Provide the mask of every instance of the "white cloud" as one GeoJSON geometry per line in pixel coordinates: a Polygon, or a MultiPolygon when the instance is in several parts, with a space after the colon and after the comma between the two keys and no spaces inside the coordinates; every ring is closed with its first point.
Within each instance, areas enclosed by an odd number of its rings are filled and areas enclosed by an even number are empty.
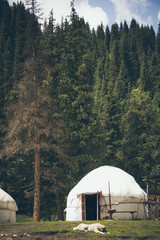
{"type": "Polygon", "coordinates": [[[107,15],[103,10],[102,8],[98,7],[93,7],[90,5],[88,0],[82,0],[76,5],[76,9],[79,15],[83,17],[84,17],[85,21],[87,21],[89,24],[91,28],[95,28],[96,29],[98,25],[100,25],[102,22],[105,27],[108,24],[109,20],[107,15]]]}
{"type": "Polygon", "coordinates": [[[118,23],[125,21],[123,20],[130,21],[132,18],[132,14],[130,10],[129,5],[127,0],[112,0],[110,1],[114,4],[116,15],[116,19],[114,20],[118,23]]]}
{"type": "Polygon", "coordinates": [[[143,25],[149,24],[149,26],[152,21],[151,22],[151,17],[148,17],[148,20],[146,21],[143,20],[139,12],[139,10],[143,11],[143,12],[145,11],[147,6],[149,6],[149,4],[148,0],[110,0],[114,5],[116,14],[116,18],[115,20],[117,23],[124,22],[125,19],[127,22],[131,22],[132,18],[136,19],[136,21],[140,24],[145,24],[143,25]]]}
{"type": "Polygon", "coordinates": [[[152,16],[149,16],[147,19],[147,23],[150,27],[152,25],[153,27],[153,21],[152,16]]]}
{"type": "Polygon", "coordinates": [[[70,0],[46,0],[44,3],[44,0],[39,0],[38,2],[42,3],[42,9],[43,7],[45,17],[48,18],[48,17],[50,13],[51,9],[53,9],[54,17],[55,18],[57,23],[61,23],[62,17],[66,18],[69,14],[70,16],[71,9],[70,4],[70,0]]]}
{"type": "Polygon", "coordinates": [[[158,16],[158,20],[160,23],[160,11],[159,9],[158,16]]]}
{"type": "Polygon", "coordinates": [[[137,4],[143,7],[146,7],[151,4],[147,1],[149,0],[131,0],[130,2],[134,4],[137,4]]]}

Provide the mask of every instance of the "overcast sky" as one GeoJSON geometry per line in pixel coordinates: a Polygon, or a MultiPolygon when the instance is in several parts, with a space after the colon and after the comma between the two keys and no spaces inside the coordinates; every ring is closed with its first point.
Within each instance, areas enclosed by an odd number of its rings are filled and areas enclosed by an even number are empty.
{"type": "MultiPolygon", "coordinates": [[[[113,23],[117,23],[124,22],[125,19],[129,25],[133,17],[140,25],[142,24],[145,25],[152,25],[157,33],[158,22],[160,21],[160,0],[75,0],[75,7],[77,12],[80,16],[84,17],[87,22],[89,22],[91,28],[95,28],[96,29],[99,24],[103,23],[104,26],[109,25],[110,28],[113,23]]],[[[37,0],[37,2],[41,4],[42,11],[44,12],[44,17],[46,17],[47,19],[52,8],[54,13],[54,17],[57,23],[61,23],[62,15],[64,18],[69,15],[71,10],[70,6],[71,0],[37,0]]],[[[13,0],[9,0],[9,3],[13,3],[13,0]]]]}

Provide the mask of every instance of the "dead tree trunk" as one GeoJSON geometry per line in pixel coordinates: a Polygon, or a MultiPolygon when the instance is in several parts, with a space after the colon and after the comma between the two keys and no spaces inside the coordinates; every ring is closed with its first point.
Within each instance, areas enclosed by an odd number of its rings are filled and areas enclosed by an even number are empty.
{"type": "MultiPolygon", "coordinates": [[[[33,216],[33,220],[36,221],[40,221],[40,137],[38,119],[38,97],[37,90],[38,92],[37,85],[37,78],[36,73],[35,71],[34,78],[34,92],[35,100],[34,104],[35,108],[35,127],[34,152],[34,199],[33,216]]],[[[33,50],[33,54],[34,64],[35,62],[35,54],[33,50]]],[[[36,64],[35,65],[36,67],[36,64]]]]}
{"type": "Polygon", "coordinates": [[[35,183],[34,190],[34,203],[33,216],[33,220],[36,221],[40,221],[40,151],[39,146],[36,146],[34,151],[35,157],[34,156],[35,160],[35,164],[34,183],[35,183]]]}
{"type": "Polygon", "coordinates": [[[39,136],[39,131],[37,126],[36,125],[35,134],[35,139],[34,156],[34,188],[34,201],[33,216],[33,220],[36,221],[40,221],[40,153],[39,136]]]}

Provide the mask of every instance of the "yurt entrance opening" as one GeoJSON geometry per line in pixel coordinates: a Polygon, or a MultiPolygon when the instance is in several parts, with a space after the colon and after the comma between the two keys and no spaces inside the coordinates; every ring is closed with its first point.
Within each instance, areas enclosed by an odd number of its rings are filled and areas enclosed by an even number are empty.
{"type": "Polygon", "coordinates": [[[100,218],[100,207],[99,205],[100,193],[95,193],[97,194],[82,194],[82,220],[99,220],[100,218]]]}

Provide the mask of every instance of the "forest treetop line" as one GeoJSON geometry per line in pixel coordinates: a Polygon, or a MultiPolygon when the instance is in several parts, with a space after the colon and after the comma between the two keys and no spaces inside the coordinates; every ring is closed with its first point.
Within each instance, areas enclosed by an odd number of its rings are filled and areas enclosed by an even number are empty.
{"type": "Polygon", "coordinates": [[[133,18],[129,27],[125,21],[120,26],[113,24],[111,28],[101,25],[96,29],[91,29],[84,19],[78,16],[74,7],[74,1],[71,2],[71,12],[69,20],[65,19],[59,26],[55,24],[53,10],[50,15],[49,22],[45,21],[43,28],[39,26],[38,20],[34,13],[33,5],[36,1],[28,1],[31,7],[30,11],[20,2],[10,7],[6,0],[0,0],[0,130],[1,163],[0,182],[0,187],[9,192],[17,202],[20,213],[32,215],[32,211],[34,207],[34,219],[39,221],[40,217],[44,219],[63,219],[63,211],[66,201],[66,197],[70,189],[87,173],[93,169],[102,165],[110,165],[119,167],[131,174],[143,187],[142,176],[160,174],[160,46],[160,24],[156,35],[152,27],[139,25],[133,18]]]}

